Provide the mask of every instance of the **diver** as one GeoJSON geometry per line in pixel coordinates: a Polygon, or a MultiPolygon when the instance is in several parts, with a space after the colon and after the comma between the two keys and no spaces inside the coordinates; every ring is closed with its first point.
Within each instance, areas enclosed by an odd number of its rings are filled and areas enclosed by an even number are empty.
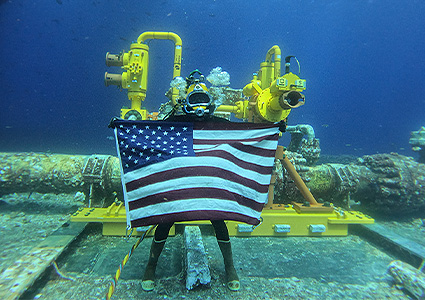
{"type": "MultiPolygon", "coordinates": [[[[211,96],[204,82],[205,78],[200,71],[196,69],[190,73],[186,80],[186,98],[178,101],[178,105],[182,107],[182,112],[179,114],[176,106],[165,120],[177,122],[201,122],[205,121],[220,122],[231,122],[225,119],[213,116],[215,107],[211,96]]],[[[233,263],[232,250],[227,227],[224,220],[210,220],[215,232],[218,244],[223,256],[227,281],[227,287],[232,291],[238,291],[240,288],[240,281],[233,263]]],[[[159,223],[156,228],[150,251],[149,258],[142,281],[142,288],[146,291],[150,291],[154,289],[155,272],[158,259],[162,251],[173,223],[159,223]]]]}

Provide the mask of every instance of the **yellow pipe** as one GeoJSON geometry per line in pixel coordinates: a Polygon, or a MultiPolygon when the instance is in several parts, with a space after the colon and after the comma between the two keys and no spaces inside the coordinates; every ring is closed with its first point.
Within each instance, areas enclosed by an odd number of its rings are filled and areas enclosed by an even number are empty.
{"type": "Polygon", "coordinates": [[[221,105],[216,108],[216,111],[227,112],[234,113],[236,118],[243,119],[247,118],[248,116],[248,101],[238,101],[233,105],[221,105]]]}
{"type": "Polygon", "coordinates": [[[144,96],[143,99],[142,98],[138,97],[135,97],[131,99],[131,109],[134,110],[139,110],[141,109],[141,105],[142,99],[143,101],[144,100],[144,96]]]}
{"type": "Polygon", "coordinates": [[[221,105],[219,106],[214,110],[224,112],[237,113],[238,109],[239,109],[238,106],[234,105],[221,105]]]}
{"type": "Polygon", "coordinates": [[[266,62],[270,63],[273,55],[274,55],[274,70],[275,70],[273,79],[277,79],[276,78],[281,76],[281,51],[279,47],[279,46],[276,45],[271,48],[268,51],[266,55],[266,62]]]}
{"type": "MultiPolygon", "coordinates": [[[[182,46],[182,41],[180,37],[176,34],[172,32],[144,32],[138,38],[136,42],[140,44],[143,43],[148,39],[161,39],[170,40],[175,43],[174,61],[173,72],[173,78],[180,76],[181,72],[181,68],[182,46]]],[[[177,89],[173,87],[172,92],[172,98],[173,104],[176,104],[176,100],[179,93],[177,89]]]]}

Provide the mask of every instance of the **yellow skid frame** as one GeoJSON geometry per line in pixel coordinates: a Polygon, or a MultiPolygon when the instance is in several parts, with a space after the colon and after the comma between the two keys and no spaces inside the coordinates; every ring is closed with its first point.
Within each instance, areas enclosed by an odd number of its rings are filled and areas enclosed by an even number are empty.
{"type": "MultiPolygon", "coordinates": [[[[348,224],[370,224],[374,223],[374,219],[357,211],[344,211],[340,208],[332,207],[325,209],[312,207],[306,208],[295,202],[292,207],[275,204],[271,207],[262,211],[262,223],[256,227],[242,223],[231,221],[226,221],[230,236],[341,236],[346,236],[348,233],[348,224]]],[[[114,203],[107,208],[83,208],[74,213],[71,217],[71,222],[103,222],[103,235],[112,236],[124,236],[129,233],[126,229],[126,214],[124,205],[114,203]]],[[[180,222],[176,224],[195,225],[209,225],[210,221],[193,221],[189,222],[180,222]]],[[[175,235],[174,225],[170,231],[170,235],[175,235]]],[[[142,232],[135,231],[132,235],[140,235],[142,232]]]]}

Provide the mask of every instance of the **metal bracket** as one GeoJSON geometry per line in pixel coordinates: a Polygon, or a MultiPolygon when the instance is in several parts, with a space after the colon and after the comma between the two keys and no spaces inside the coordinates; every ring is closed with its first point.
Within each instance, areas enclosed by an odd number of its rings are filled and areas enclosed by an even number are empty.
{"type": "MultiPolygon", "coordinates": [[[[99,191],[104,192],[105,188],[106,167],[108,163],[111,156],[107,155],[91,155],[87,160],[82,173],[84,183],[89,185],[88,197],[89,203],[88,207],[91,207],[94,196],[95,191],[99,191]]],[[[105,200],[104,198],[102,202],[105,200]]]]}

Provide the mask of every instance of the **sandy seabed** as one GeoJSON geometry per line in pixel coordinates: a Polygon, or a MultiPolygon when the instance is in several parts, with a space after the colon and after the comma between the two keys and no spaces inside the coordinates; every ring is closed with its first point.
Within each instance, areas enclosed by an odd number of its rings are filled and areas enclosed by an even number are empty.
{"type": "MultiPolygon", "coordinates": [[[[112,299],[414,299],[393,283],[392,279],[386,272],[386,267],[394,258],[369,244],[356,235],[334,238],[231,238],[235,263],[241,282],[241,289],[237,292],[231,292],[225,287],[223,263],[214,237],[209,235],[204,236],[204,242],[208,257],[212,278],[210,286],[196,288],[190,291],[185,289],[182,247],[182,236],[178,234],[174,237],[170,237],[158,264],[156,286],[153,292],[144,292],[141,287],[141,278],[152,238],[146,238],[126,265],[113,295],[112,299]]],[[[133,237],[128,241],[120,237],[103,237],[99,226],[89,226],[83,233],[56,262],[62,273],[74,280],[63,278],[57,274],[53,268],[49,268],[46,273],[21,299],[104,299],[116,270],[122,260],[137,238],[133,237]]],[[[34,194],[8,194],[0,198],[0,271],[2,272],[63,224],[68,221],[71,214],[84,204],[75,199],[74,195],[34,194]]],[[[419,241],[425,237],[424,229],[419,221],[413,220],[396,226],[405,226],[419,241]]]]}

